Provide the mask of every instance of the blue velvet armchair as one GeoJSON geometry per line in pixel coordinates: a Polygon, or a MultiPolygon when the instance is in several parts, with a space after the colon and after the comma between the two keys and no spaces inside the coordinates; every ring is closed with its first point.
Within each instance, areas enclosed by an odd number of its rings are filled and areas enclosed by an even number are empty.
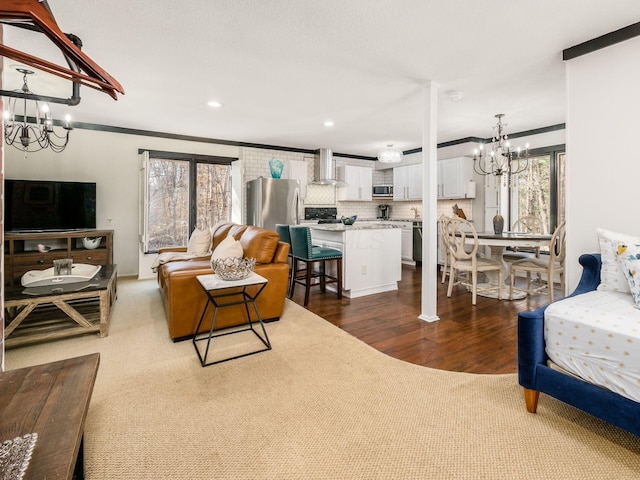
{"type": "MultiPolygon", "coordinates": [[[[528,412],[535,413],[540,392],[546,394],[640,437],[640,404],[618,394],[547,367],[548,358],[545,351],[544,328],[544,316],[545,306],[533,311],[519,313],[518,318],[518,369],[519,383],[524,389],[525,402],[528,412]]],[[[579,259],[579,263],[584,267],[580,282],[571,297],[596,289],[600,282],[601,258],[599,254],[584,254],[579,259]]]]}

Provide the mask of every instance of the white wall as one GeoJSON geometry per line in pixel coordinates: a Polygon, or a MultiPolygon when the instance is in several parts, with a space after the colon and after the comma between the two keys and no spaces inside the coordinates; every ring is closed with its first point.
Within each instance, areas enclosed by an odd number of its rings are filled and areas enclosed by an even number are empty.
{"type": "Polygon", "coordinates": [[[173,140],[135,135],[130,135],[79,129],[71,131],[69,146],[61,153],[54,153],[48,150],[28,154],[26,160],[22,152],[12,147],[5,147],[5,176],[9,179],[76,181],[97,182],[97,229],[114,229],[114,259],[120,275],[137,275],[139,270],[146,270],[153,258],[147,258],[147,266],[143,258],[139,267],[138,220],[138,148],[177,152],[224,156],[238,158],[239,147],[173,140]],[[112,219],[110,225],[107,219],[112,219]]]}
{"type": "Polygon", "coordinates": [[[634,213],[638,203],[638,181],[640,177],[640,151],[637,140],[640,133],[640,121],[637,116],[640,109],[640,64],[637,59],[640,54],[640,36],[566,62],[566,71],[568,102],[567,107],[567,254],[566,264],[568,272],[567,281],[569,292],[577,283],[582,270],[576,259],[583,253],[599,252],[595,228],[600,227],[619,232],[640,236],[640,223],[634,213]]]}

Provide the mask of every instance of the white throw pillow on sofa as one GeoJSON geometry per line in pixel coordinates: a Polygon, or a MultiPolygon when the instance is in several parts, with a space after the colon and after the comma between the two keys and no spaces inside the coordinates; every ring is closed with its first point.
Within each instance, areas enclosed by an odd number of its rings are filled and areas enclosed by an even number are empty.
{"type": "Polygon", "coordinates": [[[243,248],[239,241],[235,240],[233,236],[229,234],[224,240],[222,240],[214,250],[210,260],[232,258],[243,258],[243,248]]]}
{"type": "Polygon", "coordinates": [[[192,254],[196,256],[208,256],[211,252],[211,233],[209,229],[203,230],[196,228],[192,233],[187,246],[187,253],[192,254]]]}
{"type": "Polygon", "coordinates": [[[617,258],[617,248],[619,243],[632,244],[640,243],[640,238],[635,237],[599,228],[597,230],[602,263],[601,272],[601,282],[596,290],[626,293],[630,293],[629,285],[627,279],[617,258]]]}
{"type": "Polygon", "coordinates": [[[618,261],[628,282],[630,290],[637,308],[640,308],[640,244],[630,244],[620,243],[617,248],[616,253],[618,261]]]}

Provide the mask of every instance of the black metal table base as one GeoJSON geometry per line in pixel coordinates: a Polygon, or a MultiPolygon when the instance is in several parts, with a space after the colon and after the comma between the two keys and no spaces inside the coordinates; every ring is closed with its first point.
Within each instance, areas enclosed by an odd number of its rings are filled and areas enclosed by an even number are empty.
{"type": "Polygon", "coordinates": [[[242,288],[242,291],[237,291],[222,293],[216,293],[221,290],[207,290],[203,288],[208,298],[208,302],[205,305],[195,333],[192,339],[193,344],[199,359],[202,367],[208,366],[236,359],[270,350],[272,349],[266,330],[255,301],[267,284],[263,283],[260,289],[253,296],[247,292],[247,287],[256,286],[256,284],[247,285],[240,287],[231,287],[235,289],[242,288]],[[253,332],[257,338],[261,341],[265,348],[209,362],[207,360],[212,339],[226,336],[249,331],[253,332]],[[246,328],[230,327],[214,335],[215,323],[219,309],[229,306],[244,304],[248,322],[246,328]],[[214,305],[214,311],[210,329],[208,333],[198,333],[203,322],[209,304],[214,305]],[[220,303],[219,300],[224,298],[242,296],[241,300],[220,303]],[[252,304],[254,310],[257,317],[257,321],[252,321],[249,309],[249,303],[252,304]],[[206,342],[206,347],[203,355],[198,347],[198,342],[206,342]],[[259,323],[262,331],[262,336],[254,327],[254,323],[259,323]]]}

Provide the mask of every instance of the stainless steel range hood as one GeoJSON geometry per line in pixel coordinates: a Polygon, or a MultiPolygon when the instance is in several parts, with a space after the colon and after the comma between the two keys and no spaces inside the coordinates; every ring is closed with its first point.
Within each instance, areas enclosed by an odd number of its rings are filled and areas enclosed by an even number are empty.
{"type": "Polygon", "coordinates": [[[323,185],[346,186],[344,182],[337,180],[335,166],[333,158],[332,150],[327,148],[321,148],[315,158],[314,181],[311,183],[317,185],[323,185]]]}

